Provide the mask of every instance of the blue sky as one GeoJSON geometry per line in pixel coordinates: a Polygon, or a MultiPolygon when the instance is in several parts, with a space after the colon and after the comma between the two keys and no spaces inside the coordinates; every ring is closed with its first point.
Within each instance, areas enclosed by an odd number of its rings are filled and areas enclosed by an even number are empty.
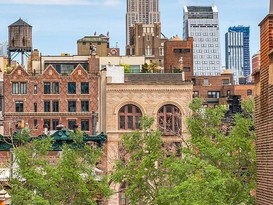
{"type": "MultiPolygon", "coordinates": [[[[58,55],[64,52],[72,54],[76,54],[77,50],[77,40],[87,35],[93,35],[95,31],[98,34],[106,34],[109,30],[110,40],[110,46],[115,47],[116,43],[121,49],[123,55],[126,41],[125,28],[126,0],[0,0],[0,42],[7,41],[8,30],[8,26],[21,18],[33,27],[33,48],[38,48],[43,55],[58,55]]],[[[259,50],[259,44],[260,40],[258,23],[268,14],[269,8],[269,0],[174,0],[160,0],[161,23],[162,33],[167,37],[171,37],[177,34],[182,37],[183,17],[183,5],[210,5],[214,4],[218,7],[220,27],[222,55],[222,63],[224,66],[224,35],[227,31],[228,27],[239,25],[250,26],[250,52],[251,56],[259,50]]]]}

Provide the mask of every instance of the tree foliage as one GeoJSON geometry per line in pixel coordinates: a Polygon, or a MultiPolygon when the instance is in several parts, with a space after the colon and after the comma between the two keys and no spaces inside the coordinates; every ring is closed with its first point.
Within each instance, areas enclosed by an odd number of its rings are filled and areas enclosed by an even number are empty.
{"type": "Polygon", "coordinates": [[[144,117],[142,124],[143,130],[125,135],[122,139],[123,145],[127,152],[125,159],[117,162],[116,172],[113,177],[114,181],[120,183],[126,181],[129,186],[126,192],[127,196],[132,204],[184,205],[239,204],[255,204],[255,198],[249,193],[256,188],[255,178],[256,174],[255,147],[255,137],[253,117],[253,103],[249,102],[244,105],[244,111],[227,117],[225,107],[221,106],[203,109],[202,102],[197,98],[190,106],[194,114],[187,120],[188,130],[191,136],[186,146],[181,149],[182,157],[167,154],[162,145],[161,133],[157,130],[152,130],[150,126],[153,122],[151,118],[144,117]]]}
{"type": "Polygon", "coordinates": [[[10,180],[11,190],[10,194],[12,197],[12,204],[16,205],[29,204],[49,205],[54,204],[58,205],[69,204],[96,204],[95,200],[98,198],[107,198],[111,193],[105,176],[98,179],[94,172],[96,164],[99,160],[103,151],[98,148],[94,148],[88,145],[82,143],[82,134],[78,132],[72,136],[75,142],[74,146],[64,145],[62,151],[52,161],[49,157],[53,141],[50,137],[42,140],[33,140],[15,148],[14,153],[13,175],[10,180]]]}

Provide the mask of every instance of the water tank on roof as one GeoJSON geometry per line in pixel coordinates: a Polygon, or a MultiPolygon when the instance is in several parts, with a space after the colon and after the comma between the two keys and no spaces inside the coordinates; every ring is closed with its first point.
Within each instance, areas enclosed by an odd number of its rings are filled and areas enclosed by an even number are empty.
{"type": "Polygon", "coordinates": [[[20,51],[31,52],[32,48],[32,26],[31,26],[20,18],[20,19],[15,22],[9,26],[8,27],[8,50],[11,52],[20,51]]]}

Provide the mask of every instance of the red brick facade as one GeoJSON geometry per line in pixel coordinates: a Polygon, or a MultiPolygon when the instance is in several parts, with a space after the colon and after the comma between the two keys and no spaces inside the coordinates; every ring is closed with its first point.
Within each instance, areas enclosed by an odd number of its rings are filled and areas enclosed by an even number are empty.
{"type": "MultiPolygon", "coordinates": [[[[271,205],[273,201],[273,131],[272,133],[273,125],[273,86],[270,81],[270,74],[269,70],[273,65],[272,51],[273,45],[273,14],[268,14],[260,24],[260,44],[261,58],[260,71],[255,73],[255,91],[256,129],[257,138],[256,140],[257,162],[257,205],[271,205]]],[[[271,78],[272,81],[272,75],[271,78]]]]}
{"type": "Polygon", "coordinates": [[[247,99],[252,97],[254,93],[254,86],[255,85],[251,84],[233,85],[233,77],[232,73],[227,72],[223,72],[221,76],[197,76],[193,78],[194,83],[193,90],[193,95],[197,97],[202,98],[204,101],[204,105],[209,106],[207,107],[212,107],[219,104],[226,104],[228,95],[240,95],[242,100],[247,100],[247,99]]]}
{"type": "Polygon", "coordinates": [[[169,73],[174,72],[175,69],[181,69],[183,68],[185,76],[185,79],[189,81],[192,79],[193,73],[193,39],[194,38],[190,37],[186,40],[182,40],[177,37],[173,37],[175,38],[169,40],[165,42],[164,47],[164,71],[165,73],[169,73]],[[182,63],[178,61],[182,58],[180,57],[182,57],[183,61],[182,63]]]}
{"type": "Polygon", "coordinates": [[[29,127],[32,136],[36,136],[43,133],[43,127],[46,120],[50,122],[50,128],[53,129],[53,119],[56,127],[56,123],[60,124],[61,122],[67,129],[69,120],[74,120],[80,128],[83,122],[89,129],[85,130],[88,134],[92,134],[92,112],[98,113],[98,68],[99,62],[97,58],[90,58],[89,63],[89,71],[86,71],[80,64],[75,68],[71,74],[63,75],[57,72],[52,66],[48,66],[41,75],[33,75],[28,73],[20,66],[19,66],[9,74],[5,73],[4,78],[4,106],[5,110],[4,115],[4,134],[9,135],[15,131],[18,121],[24,121],[24,126],[29,127]],[[68,82],[76,83],[76,94],[68,94],[68,82]],[[69,101],[74,101],[76,105],[76,111],[68,111],[69,101]],[[83,82],[88,86],[88,93],[82,95],[81,88],[81,84],[83,82]],[[50,94],[44,94],[44,83],[50,83],[50,94]],[[52,93],[53,83],[58,83],[58,91],[56,95],[52,93]],[[26,83],[26,92],[21,94],[21,83],[26,83]],[[45,113],[45,101],[49,102],[50,110],[45,113]],[[53,101],[58,103],[58,109],[53,112],[53,101]],[[85,107],[89,109],[82,111],[82,101],[87,102],[85,107]],[[19,91],[15,91],[13,87],[17,82],[19,91]],[[20,111],[16,110],[16,101],[17,105],[21,103],[20,111]]]}

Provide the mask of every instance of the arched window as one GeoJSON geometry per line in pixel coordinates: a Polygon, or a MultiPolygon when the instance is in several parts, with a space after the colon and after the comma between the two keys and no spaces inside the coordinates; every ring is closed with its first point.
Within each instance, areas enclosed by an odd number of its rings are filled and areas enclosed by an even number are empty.
{"type": "Polygon", "coordinates": [[[157,116],[158,120],[158,124],[159,128],[163,133],[165,135],[175,135],[180,134],[181,130],[181,113],[178,107],[174,105],[169,104],[162,106],[159,110],[157,116]]]}
{"type": "Polygon", "coordinates": [[[130,130],[139,129],[140,127],[140,119],[142,115],[141,110],[136,106],[132,104],[130,104],[123,106],[119,111],[118,115],[119,119],[119,129],[130,130]]]}
{"type": "Polygon", "coordinates": [[[125,182],[120,186],[119,195],[119,205],[129,205],[129,202],[128,197],[127,199],[125,193],[127,186],[128,188],[128,184],[125,182]]]}

